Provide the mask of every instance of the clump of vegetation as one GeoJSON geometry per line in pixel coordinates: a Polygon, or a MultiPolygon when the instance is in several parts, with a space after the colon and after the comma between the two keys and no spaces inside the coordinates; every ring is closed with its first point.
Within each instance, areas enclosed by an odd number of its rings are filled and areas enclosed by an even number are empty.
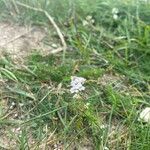
{"type": "MultiPolygon", "coordinates": [[[[139,118],[139,113],[146,107],[150,107],[149,99],[150,95],[150,66],[150,51],[150,24],[149,19],[150,3],[147,1],[129,0],[131,1],[111,0],[106,1],[102,0],[89,1],[91,0],[80,0],[72,1],[66,0],[44,1],[36,2],[32,0],[28,1],[21,0],[20,2],[29,6],[44,10],[53,16],[57,24],[60,28],[67,43],[67,50],[54,54],[49,54],[44,56],[36,52],[33,53],[25,59],[24,64],[19,67],[9,56],[4,56],[0,61],[0,134],[7,138],[9,138],[11,142],[15,141],[14,146],[20,149],[54,149],[59,146],[63,149],[95,149],[99,150],[116,149],[130,149],[149,150],[150,141],[150,127],[148,122],[143,123],[139,118]],[[74,83],[75,89],[71,90],[71,81],[73,77],[79,79],[84,79],[84,87],[82,82],[74,83]]],[[[19,5],[17,0],[12,1],[0,1],[0,21],[11,21],[22,25],[38,25],[50,28],[47,18],[41,13],[19,5]]],[[[54,32],[46,37],[50,37],[59,43],[60,41],[54,32]]],[[[8,149],[9,145],[3,145],[0,137],[0,147],[8,149]]],[[[44,40],[47,44],[47,39],[44,40]]]]}

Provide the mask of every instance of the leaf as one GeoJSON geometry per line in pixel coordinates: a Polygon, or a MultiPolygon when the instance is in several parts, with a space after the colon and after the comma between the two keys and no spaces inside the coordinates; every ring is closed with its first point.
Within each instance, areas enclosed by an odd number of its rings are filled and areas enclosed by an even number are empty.
{"type": "Polygon", "coordinates": [[[7,90],[8,88],[11,92],[16,93],[18,94],[32,99],[35,100],[35,97],[31,94],[25,91],[18,89],[7,87],[7,90]]]}
{"type": "Polygon", "coordinates": [[[17,77],[11,72],[8,70],[4,68],[0,68],[0,70],[1,74],[2,74],[8,78],[9,79],[16,82],[17,81],[18,81],[17,77]]]}

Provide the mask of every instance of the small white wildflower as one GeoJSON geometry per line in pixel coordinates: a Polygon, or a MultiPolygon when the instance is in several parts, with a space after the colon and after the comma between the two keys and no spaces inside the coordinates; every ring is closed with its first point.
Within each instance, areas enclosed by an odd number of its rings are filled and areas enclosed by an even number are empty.
{"type": "Polygon", "coordinates": [[[90,21],[92,18],[92,16],[88,15],[86,18],[87,21],[90,21]]]}
{"type": "Polygon", "coordinates": [[[119,19],[118,18],[119,9],[117,8],[113,8],[112,11],[113,19],[115,20],[119,19]]]}
{"type": "Polygon", "coordinates": [[[104,147],[104,150],[109,150],[109,148],[108,147],[104,147]]]}
{"type": "Polygon", "coordinates": [[[96,23],[95,22],[94,18],[93,20],[92,18],[90,22],[92,23],[90,24],[92,24],[96,23]]]}
{"type": "Polygon", "coordinates": [[[118,14],[119,13],[119,9],[117,8],[113,8],[112,10],[112,14],[118,14]]]}
{"type": "Polygon", "coordinates": [[[95,22],[95,21],[92,17],[92,15],[91,17],[90,15],[85,18],[87,19],[82,21],[83,26],[87,26],[88,25],[96,23],[95,22]]]}
{"type": "Polygon", "coordinates": [[[118,15],[116,14],[114,14],[113,17],[114,20],[117,20],[118,19],[118,15]]]}
{"type": "Polygon", "coordinates": [[[78,83],[81,82],[79,83],[84,84],[86,80],[86,79],[82,77],[72,76],[71,78],[73,83],[78,83]]]}
{"type": "Polygon", "coordinates": [[[87,26],[89,23],[85,20],[82,21],[83,26],[87,26]]]}
{"type": "Polygon", "coordinates": [[[140,114],[138,120],[141,121],[145,122],[150,123],[150,107],[146,107],[140,114]]]}
{"type": "Polygon", "coordinates": [[[86,79],[81,77],[72,76],[71,79],[71,87],[70,92],[73,93],[79,93],[77,92],[85,90],[85,87],[82,85],[85,83],[86,79]]]}
{"type": "Polygon", "coordinates": [[[84,86],[80,86],[79,91],[81,91],[85,90],[85,87],[84,86]]]}

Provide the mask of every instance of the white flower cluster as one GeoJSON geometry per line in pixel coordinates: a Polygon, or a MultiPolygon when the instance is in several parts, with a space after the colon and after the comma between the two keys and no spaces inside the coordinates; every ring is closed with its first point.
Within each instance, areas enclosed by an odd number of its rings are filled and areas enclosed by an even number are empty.
{"type": "Polygon", "coordinates": [[[73,93],[77,93],[86,89],[85,88],[83,85],[85,83],[86,79],[82,77],[80,77],[72,76],[71,79],[71,87],[70,92],[73,93]]]}
{"type": "Polygon", "coordinates": [[[83,23],[83,26],[86,26],[90,24],[94,24],[95,20],[91,17],[93,16],[87,16],[85,21],[84,19],[82,23],[83,23]]]}
{"type": "Polygon", "coordinates": [[[118,15],[119,11],[118,8],[113,8],[112,11],[113,19],[116,20],[118,19],[118,15]]]}

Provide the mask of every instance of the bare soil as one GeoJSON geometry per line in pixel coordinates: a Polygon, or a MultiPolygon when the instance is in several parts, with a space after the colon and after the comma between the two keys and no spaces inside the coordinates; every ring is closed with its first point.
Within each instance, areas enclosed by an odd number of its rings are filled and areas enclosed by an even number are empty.
{"type": "Polygon", "coordinates": [[[34,26],[21,26],[16,24],[5,22],[0,22],[0,58],[7,54],[8,55],[13,59],[16,63],[24,61],[24,58],[31,54],[33,51],[37,51],[41,53],[42,54],[48,53],[52,48],[51,46],[45,45],[43,41],[47,34],[47,29],[45,28],[34,26]]]}

